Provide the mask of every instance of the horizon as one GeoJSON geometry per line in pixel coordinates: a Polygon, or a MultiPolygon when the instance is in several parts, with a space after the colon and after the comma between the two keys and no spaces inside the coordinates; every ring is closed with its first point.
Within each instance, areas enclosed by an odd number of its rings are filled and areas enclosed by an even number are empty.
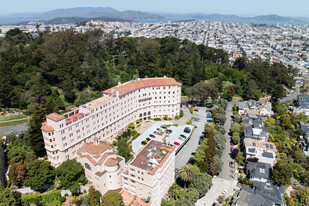
{"type": "Polygon", "coordinates": [[[309,6],[309,1],[300,0],[296,3],[286,0],[273,0],[271,3],[266,0],[261,0],[257,2],[250,2],[250,4],[241,0],[236,0],[232,2],[225,0],[221,0],[214,2],[207,0],[196,0],[189,2],[180,2],[175,0],[171,0],[168,2],[162,0],[158,0],[155,2],[148,2],[146,6],[145,1],[137,0],[133,0],[129,3],[118,0],[112,2],[91,0],[86,2],[79,0],[68,0],[64,2],[59,0],[52,1],[43,3],[37,0],[31,0],[24,2],[18,2],[18,0],[11,0],[11,1],[3,3],[0,9],[0,16],[6,16],[20,14],[29,14],[42,13],[54,10],[61,9],[81,8],[86,7],[92,7],[96,8],[101,7],[110,7],[120,11],[131,10],[153,13],[191,14],[193,13],[210,14],[235,15],[245,17],[249,17],[269,15],[275,15],[291,17],[309,17],[307,10],[309,6]],[[35,9],[32,5],[36,5],[35,9]],[[16,7],[17,4],[21,6],[16,7]]]}

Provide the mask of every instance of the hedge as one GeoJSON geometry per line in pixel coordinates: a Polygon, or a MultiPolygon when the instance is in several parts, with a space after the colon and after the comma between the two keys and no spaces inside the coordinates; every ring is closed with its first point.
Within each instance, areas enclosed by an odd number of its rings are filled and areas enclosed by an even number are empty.
{"type": "Polygon", "coordinates": [[[54,191],[49,193],[43,194],[27,195],[22,197],[22,205],[30,206],[31,205],[38,201],[42,203],[42,205],[48,205],[53,206],[51,205],[60,206],[61,204],[61,200],[60,202],[61,196],[61,192],[59,191],[54,191]]]}

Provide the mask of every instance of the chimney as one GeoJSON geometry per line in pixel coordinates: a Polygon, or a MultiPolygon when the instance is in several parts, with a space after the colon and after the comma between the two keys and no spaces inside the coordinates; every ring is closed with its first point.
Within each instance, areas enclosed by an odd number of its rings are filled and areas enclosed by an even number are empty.
{"type": "Polygon", "coordinates": [[[118,85],[121,85],[121,82],[118,82],[118,85]]]}
{"type": "Polygon", "coordinates": [[[119,88],[118,90],[117,88],[116,93],[117,99],[119,96],[119,88]]]}

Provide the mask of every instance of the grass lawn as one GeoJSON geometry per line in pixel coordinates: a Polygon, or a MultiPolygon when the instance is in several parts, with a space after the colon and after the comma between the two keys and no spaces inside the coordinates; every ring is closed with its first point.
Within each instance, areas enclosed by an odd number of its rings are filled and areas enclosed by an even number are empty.
{"type": "Polygon", "coordinates": [[[181,100],[189,100],[188,96],[181,96],[181,100]]]}
{"type": "Polygon", "coordinates": [[[24,114],[20,114],[18,115],[13,115],[2,117],[0,118],[0,122],[3,121],[7,121],[21,119],[27,118],[28,117],[24,114]]]}
{"type": "Polygon", "coordinates": [[[28,119],[23,120],[15,121],[3,123],[0,122],[0,127],[14,126],[17,125],[25,123],[28,123],[28,119]]]}

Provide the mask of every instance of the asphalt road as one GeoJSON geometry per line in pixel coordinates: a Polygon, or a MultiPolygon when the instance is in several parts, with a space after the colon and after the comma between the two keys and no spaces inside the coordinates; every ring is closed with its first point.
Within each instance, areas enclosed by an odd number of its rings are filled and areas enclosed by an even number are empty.
{"type": "Polygon", "coordinates": [[[27,123],[22,124],[13,126],[4,127],[0,127],[0,135],[5,135],[9,134],[13,132],[13,133],[17,134],[22,130],[23,132],[28,130],[28,126],[27,123]]]}
{"type": "Polygon", "coordinates": [[[283,103],[295,100],[296,98],[297,100],[297,96],[301,94],[298,90],[297,92],[291,94],[290,96],[284,97],[278,101],[281,103],[283,103]]]}
{"type": "Polygon", "coordinates": [[[213,185],[209,191],[205,194],[205,196],[200,199],[196,202],[195,206],[211,206],[218,197],[225,190],[227,190],[227,194],[226,197],[232,195],[237,184],[237,176],[229,165],[229,162],[232,161],[229,154],[230,152],[230,138],[229,133],[228,135],[231,126],[232,120],[232,109],[234,105],[237,102],[229,102],[227,107],[226,110],[226,121],[224,125],[224,127],[226,131],[225,135],[226,139],[226,146],[224,151],[223,152],[222,157],[223,165],[222,170],[218,176],[213,177],[212,181],[213,185]]]}

